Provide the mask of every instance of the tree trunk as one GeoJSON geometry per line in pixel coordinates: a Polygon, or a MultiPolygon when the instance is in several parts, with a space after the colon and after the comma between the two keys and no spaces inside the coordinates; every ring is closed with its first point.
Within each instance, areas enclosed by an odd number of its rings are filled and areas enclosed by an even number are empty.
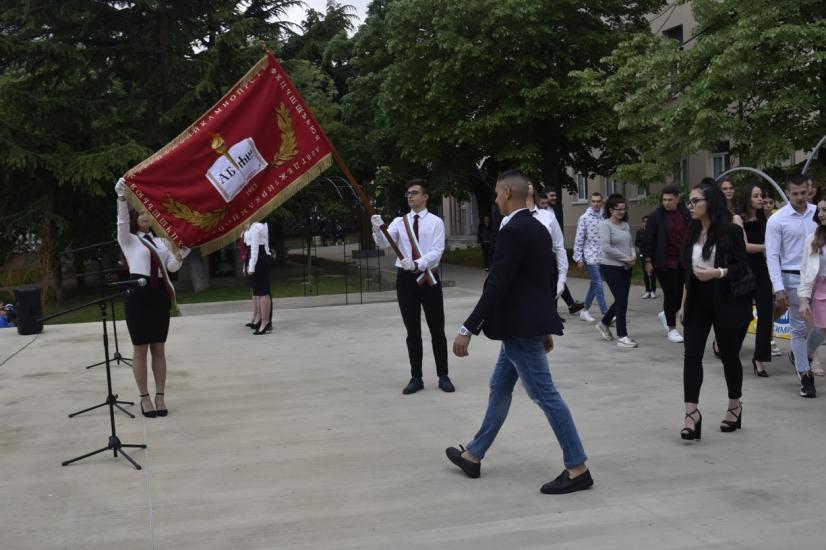
{"type": "Polygon", "coordinates": [[[208,289],[210,285],[209,278],[209,272],[206,260],[201,253],[200,249],[194,249],[186,259],[190,270],[190,276],[192,283],[194,292],[200,292],[208,289]]]}

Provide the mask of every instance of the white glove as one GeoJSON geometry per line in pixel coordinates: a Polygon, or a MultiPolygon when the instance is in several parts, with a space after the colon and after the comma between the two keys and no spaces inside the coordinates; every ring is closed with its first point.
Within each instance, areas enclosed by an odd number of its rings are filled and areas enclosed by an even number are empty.
{"type": "Polygon", "coordinates": [[[376,215],[371,216],[371,220],[372,226],[376,229],[380,228],[384,223],[383,219],[380,215],[376,214],[376,215]]]}
{"type": "Polygon", "coordinates": [[[561,280],[558,280],[556,287],[556,297],[559,298],[560,296],[564,291],[565,285],[565,281],[561,280]]]}
{"type": "Polygon", "coordinates": [[[408,271],[417,271],[417,267],[415,262],[412,260],[408,258],[403,258],[400,263],[402,268],[408,271]]]}
{"type": "Polygon", "coordinates": [[[179,250],[179,256],[181,260],[185,259],[191,252],[191,249],[187,247],[181,247],[179,250]]]}
{"type": "Polygon", "coordinates": [[[123,178],[120,178],[115,185],[115,190],[118,197],[122,197],[125,196],[125,192],[126,188],[125,181],[123,178]]]}

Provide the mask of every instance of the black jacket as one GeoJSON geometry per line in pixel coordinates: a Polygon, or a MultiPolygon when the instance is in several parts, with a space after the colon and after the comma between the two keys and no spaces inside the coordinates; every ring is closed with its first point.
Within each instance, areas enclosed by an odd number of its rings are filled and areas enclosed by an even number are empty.
{"type": "MultiPolygon", "coordinates": [[[[651,258],[655,269],[666,269],[668,244],[667,228],[665,218],[665,210],[661,205],[650,214],[646,224],[646,228],[642,235],[639,243],[641,255],[645,258],[651,258]]],[[[691,220],[690,214],[684,204],[678,203],[677,210],[685,221],[686,227],[691,220]]]]}
{"type": "MultiPolygon", "coordinates": [[[[714,284],[714,323],[722,328],[739,328],[753,321],[752,306],[752,295],[750,294],[736,298],[731,294],[730,281],[737,281],[747,274],[749,270],[749,263],[744,241],[742,228],[731,222],[726,228],[729,245],[728,250],[724,250],[722,246],[717,246],[715,250],[714,267],[727,268],[728,273],[725,279],[712,279],[711,283],[714,284]]],[[[691,268],[693,242],[691,246],[683,246],[683,259],[687,267],[686,272],[686,296],[683,314],[684,324],[687,324],[700,306],[699,300],[695,298],[696,288],[701,282],[695,277],[691,268]]]]}
{"type": "Polygon", "coordinates": [[[498,233],[492,267],[484,285],[482,296],[463,326],[476,335],[482,330],[489,339],[499,340],[542,336],[550,334],[562,334],[562,321],[556,312],[555,297],[558,275],[552,240],[546,228],[532,216],[528,209],[517,213],[498,233]]]}

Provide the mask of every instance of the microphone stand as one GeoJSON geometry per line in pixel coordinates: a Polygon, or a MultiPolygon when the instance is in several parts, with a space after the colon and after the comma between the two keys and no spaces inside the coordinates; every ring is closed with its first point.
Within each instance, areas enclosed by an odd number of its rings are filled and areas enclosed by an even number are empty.
{"type": "Polygon", "coordinates": [[[102,336],[105,360],[108,393],[106,401],[102,404],[68,415],[70,417],[105,405],[109,405],[110,429],[110,434],[107,442],[107,446],[61,463],[64,466],[111,449],[115,458],[120,454],[138,470],[142,468],[122,448],[146,448],[146,444],[126,444],[121,442],[117,435],[114,416],[115,407],[134,418],[134,416],[118,406],[117,395],[113,393],[110,364],[108,331],[107,326],[107,302],[112,300],[130,291],[126,290],[56,314],[39,319],[43,321],[86,307],[97,304],[100,309],[103,332],[102,336]]]}
{"type": "MultiPolygon", "coordinates": [[[[120,353],[118,340],[116,320],[116,313],[114,299],[111,302],[112,325],[114,337],[114,342],[115,350],[112,359],[119,367],[122,361],[122,363],[131,368],[132,364],[133,358],[129,357],[125,357],[120,353]]],[[[97,363],[86,366],[85,368],[90,369],[105,364],[105,360],[97,363]]],[[[111,273],[106,273],[107,278],[111,278],[111,273]]],[[[123,402],[129,404],[134,406],[134,402],[123,402]]]]}

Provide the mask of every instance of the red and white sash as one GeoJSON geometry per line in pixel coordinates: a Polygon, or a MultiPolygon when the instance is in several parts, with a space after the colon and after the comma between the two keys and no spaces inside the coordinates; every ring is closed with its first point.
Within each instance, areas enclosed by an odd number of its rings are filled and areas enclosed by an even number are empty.
{"type": "MultiPolygon", "coordinates": [[[[417,260],[421,258],[421,253],[419,245],[411,226],[407,215],[403,215],[402,219],[410,242],[414,260],[417,260]]],[[[437,282],[436,278],[431,269],[429,267],[417,277],[417,284],[422,285],[426,283],[430,286],[435,286],[437,282]]]]}

